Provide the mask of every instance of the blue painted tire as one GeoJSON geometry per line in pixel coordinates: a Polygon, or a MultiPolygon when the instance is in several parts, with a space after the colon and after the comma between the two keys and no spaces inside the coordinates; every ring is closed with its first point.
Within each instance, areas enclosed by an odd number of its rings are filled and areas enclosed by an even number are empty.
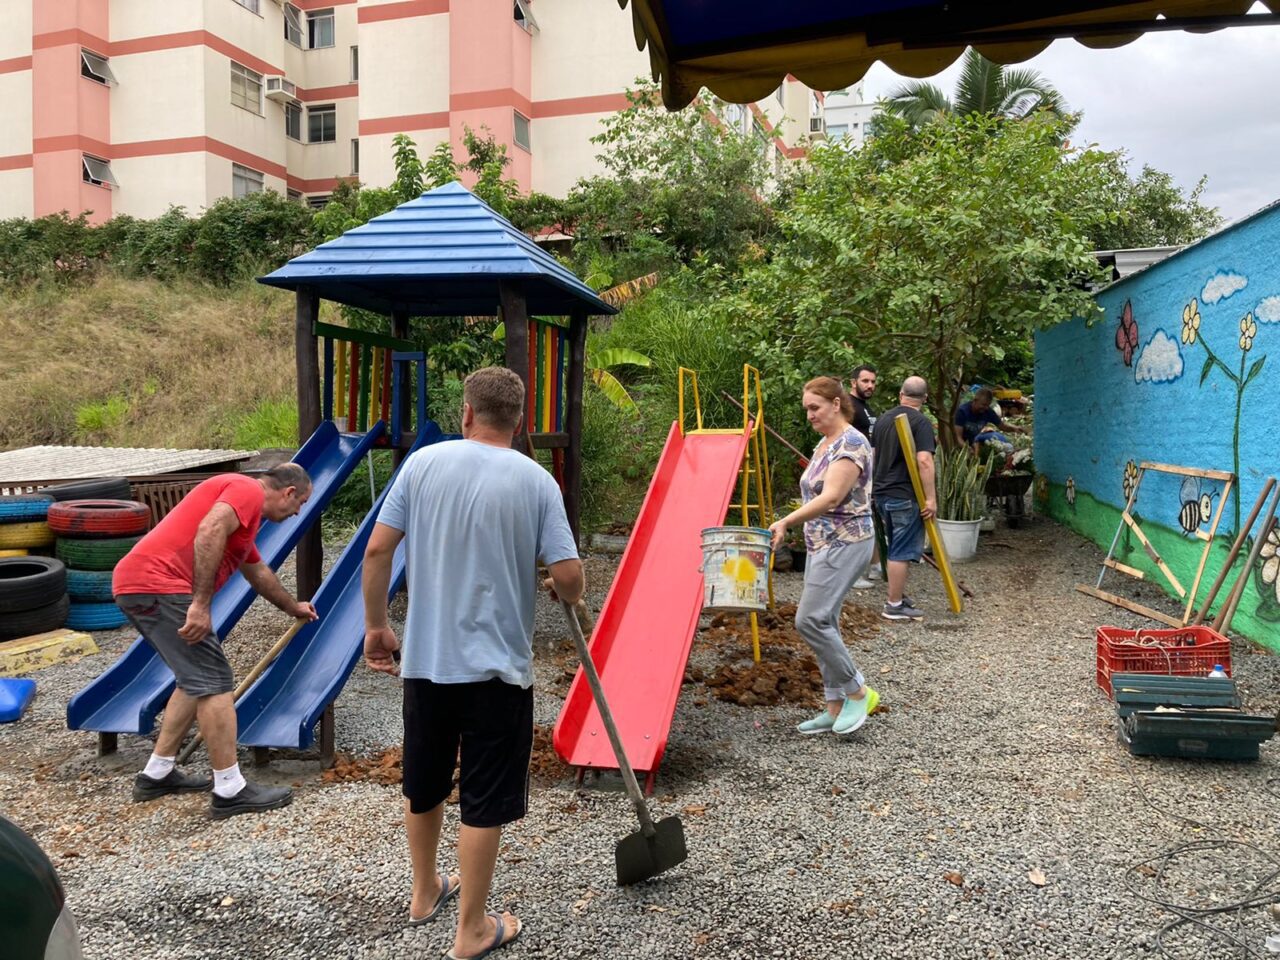
{"type": "Polygon", "coordinates": [[[112,571],[102,571],[67,569],[66,574],[66,592],[75,602],[94,601],[112,601],[112,571]]]}
{"type": "Polygon", "coordinates": [[[127,623],[127,617],[114,602],[75,602],[70,604],[70,609],[65,622],[67,628],[80,630],[101,630],[114,629],[127,623]]]}
{"type": "Polygon", "coordinates": [[[0,522],[17,522],[46,520],[49,506],[53,501],[52,497],[42,494],[0,497],[0,522]]]}

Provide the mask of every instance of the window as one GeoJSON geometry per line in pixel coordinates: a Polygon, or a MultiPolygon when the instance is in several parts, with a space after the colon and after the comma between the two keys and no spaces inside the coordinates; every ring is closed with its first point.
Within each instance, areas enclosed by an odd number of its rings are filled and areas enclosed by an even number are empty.
{"type": "Polygon", "coordinates": [[[785,97],[784,90],[785,84],[779,86],[775,93],[775,97],[780,105],[785,105],[785,97]]]}
{"type": "Polygon", "coordinates": [[[743,127],[743,123],[746,112],[744,107],[741,104],[731,103],[725,105],[724,115],[723,119],[727,127],[737,132],[741,131],[743,127]]]}
{"type": "Polygon", "coordinates": [[[313,209],[321,209],[328,205],[330,198],[329,194],[311,196],[306,198],[307,205],[313,209]]]}
{"type": "Polygon", "coordinates": [[[82,49],[81,54],[81,76],[94,80],[103,84],[116,83],[116,79],[109,66],[107,59],[82,49]]]}
{"type": "Polygon", "coordinates": [[[231,65],[231,103],[257,114],[261,115],[262,75],[255,72],[233,61],[231,65]]]}
{"type": "Polygon", "coordinates": [[[298,8],[286,2],[283,9],[284,15],[284,37],[290,43],[301,48],[303,35],[301,23],[301,14],[298,8]]]}
{"type": "Polygon", "coordinates": [[[538,30],[538,26],[534,18],[526,0],[514,0],[513,5],[513,16],[515,23],[523,29],[532,34],[538,30]]]}
{"type": "Polygon", "coordinates": [[[233,0],[237,3],[248,10],[256,14],[260,14],[260,0],[233,0]]]}
{"type": "Polygon", "coordinates": [[[516,146],[520,147],[527,151],[531,151],[530,128],[530,120],[518,112],[513,111],[513,140],[516,146]]]}
{"type": "Polygon", "coordinates": [[[359,81],[359,69],[358,46],[350,46],[350,82],[354,83],[359,81]]]}
{"type": "Polygon", "coordinates": [[[765,139],[767,135],[764,127],[759,118],[752,117],[752,135],[761,139],[765,139]]]}
{"type": "Polygon", "coordinates": [[[359,174],[359,139],[353,139],[350,141],[351,147],[351,172],[354,176],[359,174]]]}
{"type": "Polygon", "coordinates": [[[232,198],[241,198],[253,193],[261,192],[264,188],[264,174],[233,162],[232,167],[232,198]]]}
{"type": "Polygon", "coordinates": [[[827,135],[830,140],[839,140],[844,138],[848,135],[849,127],[847,124],[828,124],[826,128],[827,135]]]}
{"type": "Polygon", "coordinates": [[[304,201],[302,193],[296,190],[287,187],[286,194],[287,199],[292,202],[296,202],[300,204],[304,203],[304,201]]]}
{"type": "Polygon", "coordinates": [[[334,47],[334,10],[328,9],[315,11],[308,14],[308,46],[313,49],[330,47],[334,47]]]}
{"type": "Polygon", "coordinates": [[[287,138],[297,141],[301,141],[302,107],[297,101],[285,103],[284,109],[285,123],[285,134],[287,138]]]}
{"type": "Polygon", "coordinates": [[[82,178],[84,182],[100,186],[119,186],[111,172],[108,161],[82,154],[82,178]]]}
{"type": "Polygon", "coordinates": [[[325,105],[308,109],[308,143],[336,142],[336,105],[325,105]]]}

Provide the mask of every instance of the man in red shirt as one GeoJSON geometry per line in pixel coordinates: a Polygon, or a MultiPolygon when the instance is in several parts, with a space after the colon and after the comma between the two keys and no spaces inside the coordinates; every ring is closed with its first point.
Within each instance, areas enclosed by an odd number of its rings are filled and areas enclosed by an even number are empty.
{"type": "Polygon", "coordinates": [[[237,568],[258,593],[290,616],[317,619],[313,605],[294,599],[259,555],[253,544],[262,518],[280,522],[297,514],[311,493],[311,482],[304,468],[285,462],[258,478],[228,473],[201,482],[116,565],[112,589],[117,604],[175,674],[177,686],[164,711],[160,732],[146,768],[136,776],[133,792],[134,801],[151,800],[168,794],[208,790],[212,782],[180,773],[175,766],[177,751],[194,719],[205,740],[213,770],[211,816],[216,819],[281,807],[292,801],[289,788],[269,788],[245,780],[236,762],[236,723],[233,672],[213,628],[210,609],[213,595],[237,568]]]}

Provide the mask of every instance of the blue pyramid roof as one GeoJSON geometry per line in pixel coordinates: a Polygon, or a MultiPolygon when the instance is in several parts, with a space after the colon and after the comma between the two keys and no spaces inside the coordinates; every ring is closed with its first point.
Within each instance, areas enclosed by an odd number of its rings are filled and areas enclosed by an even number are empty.
{"type": "Polygon", "coordinates": [[[414,316],[495,315],[498,310],[498,281],[514,280],[524,293],[531,316],[561,316],[580,311],[592,314],[612,314],[618,312],[554,258],[534,244],[525,234],[456,181],[428,192],[292,260],[259,282],[287,289],[312,288],[322,298],[383,313],[402,311],[414,316]]]}

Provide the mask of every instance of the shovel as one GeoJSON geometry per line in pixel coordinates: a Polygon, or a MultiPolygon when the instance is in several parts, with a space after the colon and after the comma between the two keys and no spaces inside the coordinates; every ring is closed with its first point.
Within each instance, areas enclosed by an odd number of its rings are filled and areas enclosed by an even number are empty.
{"type": "Polygon", "coordinates": [[[581,629],[572,607],[561,601],[583,670],[595,702],[610,739],[628,795],[634,805],[641,828],[618,842],[615,853],[618,886],[630,885],[650,879],[686,860],[687,852],[682,824],[678,817],[668,817],[655,824],[651,818],[641,790],[627,757],[581,629]]]}

